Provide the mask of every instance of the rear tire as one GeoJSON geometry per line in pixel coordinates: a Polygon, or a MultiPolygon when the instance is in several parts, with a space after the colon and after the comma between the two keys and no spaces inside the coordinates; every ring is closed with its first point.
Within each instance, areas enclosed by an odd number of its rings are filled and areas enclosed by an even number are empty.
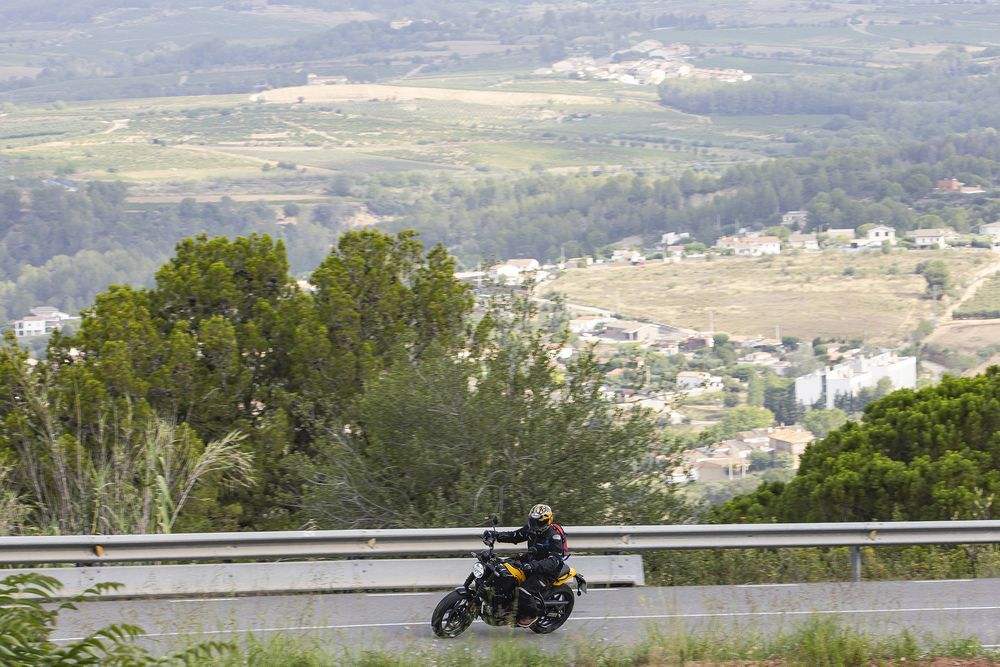
{"type": "Polygon", "coordinates": [[[472,623],[477,615],[474,609],[474,598],[461,595],[457,591],[452,591],[439,602],[432,615],[431,625],[436,636],[444,638],[454,638],[463,633],[472,623]]]}
{"type": "Polygon", "coordinates": [[[547,612],[530,627],[531,631],[541,634],[548,634],[560,628],[569,618],[575,603],[575,597],[571,587],[562,585],[545,592],[543,596],[546,603],[555,602],[564,603],[557,606],[550,607],[547,603],[547,612]]]}

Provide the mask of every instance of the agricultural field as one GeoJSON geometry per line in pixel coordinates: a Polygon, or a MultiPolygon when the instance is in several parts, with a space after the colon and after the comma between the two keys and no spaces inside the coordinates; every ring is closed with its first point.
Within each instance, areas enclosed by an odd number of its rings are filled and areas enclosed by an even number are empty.
{"type": "MultiPolygon", "coordinates": [[[[927,282],[913,271],[918,263],[930,258],[930,253],[898,250],[889,255],[828,250],[820,253],[785,254],[760,258],[710,256],[671,264],[652,262],[640,266],[606,265],[568,271],[545,288],[566,294],[569,302],[609,309],[630,317],[639,317],[697,330],[713,329],[739,335],[787,335],[810,339],[817,337],[861,337],[873,344],[897,345],[908,340],[920,321],[932,317],[932,303],[923,298],[927,282]]],[[[958,249],[932,253],[934,259],[944,259],[957,286],[970,282],[973,274],[997,258],[987,250],[958,249]]]]}
{"type": "Polygon", "coordinates": [[[1000,275],[994,275],[983,283],[976,291],[972,298],[964,302],[955,310],[954,317],[958,319],[1000,319],[1000,275]]]}
{"type": "MultiPolygon", "coordinates": [[[[56,61],[91,63],[97,70],[88,75],[43,78],[22,87],[0,88],[0,177],[61,174],[80,179],[113,179],[132,183],[137,195],[158,195],[183,183],[196,194],[212,183],[255,182],[254,191],[275,191],[269,183],[287,175],[289,167],[305,175],[439,170],[453,172],[598,169],[676,174],[688,169],[717,173],[732,164],[790,155],[797,139],[825,133],[830,116],[697,116],[662,107],[655,87],[538,74],[538,68],[552,63],[540,58],[535,42],[502,37],[502,18],[495,28],[432,39],[411,48],[319,57],[309,64],[243,61],[200,67],[198,58],[146,68],[147,62],[208,43],[243,48],[290,44],[353,21],[384,21],[391,17],[362,11],[332,12],[287,6],[206,5],[168,11],[133,9],[104,13],[87,24],[38,23],[0,31],[0,77],[33,76],[56,61]],[[277,71],[302,82],[308,70],[372,83],[290,86],[288,77],[275,84],[277,71]],[[109,77],[105,64],[131,62],[109,77]],[[165,97],[188,90],[213,94],[165,97]],[[216,95],[231,89],[248,93],[216,95]]],[[[865,68],[880,68],[921,61],[956,43],[975,51],[998,43],[1000,12],[990,5],[950,5],[946,19],[935,6],[804,2],[788,0],[694,2],[683,0],[669,7],[674,15],[703,15],[712,28],[679,25],[624,33],[632,45],[646,38],[690,45],[692,65],[739,68],[754,73],[755,79],[803,75],[833,78],[865,68]]],[[[663,7],[639,1],[634,8],[657,16],[663,7]]],[[[538,20],[545,12],[535,6],[518,18],[538,20]]],[[[580,42],[597,44],[609,37],[597,32],[580,42]]],[[[576,10],[556,3],[556,12],[576,10]]],[[[567,40],[566,55],[578,52],[567,40]]]]}
{"type": "Polygon", "coordinates": [[[712,124],[711,120],[657,107],[653,90],[616,92],[624,86],[589,87],[573,94],[544,90],[477,90],[406,85],[314,86],[273,90],[258,96],[173,97],[57,104],[44,107],[8,105],[0,129],[0,175],[45,175],[56,171],[82,179],[116,179],[151,188],[182,180],[191,183],[256,175],[267,181],[266,170],[284,163],[316,173],[424,170],[468,171],[627,167],[675,174],[691,167],[716,171],[738,160],[758,160],[782,145],[773,128],[748,131],[737,123],[712,124]]]}

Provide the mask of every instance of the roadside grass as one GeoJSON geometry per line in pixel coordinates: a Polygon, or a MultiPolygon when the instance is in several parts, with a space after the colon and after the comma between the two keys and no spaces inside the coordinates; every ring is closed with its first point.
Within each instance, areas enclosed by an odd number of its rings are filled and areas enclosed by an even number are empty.
{"type": "Polygon", "coordinates": [[[707,259],[689,259],[675,265],[652,262],[639,266],[606,265],[567,271],[547,288],[567,295],[569,302],[616,310],[628,317],[648,319],[706,331],[714,319],[715,330],[733,334],[773,336],[778,327],[781,334],[811,339],[817,336],[856,338],[860,336],[872,343],[897,343],[906,340],[921,320],[930,317],[931,302],[923,298],[927,283],[913,271],[919,262],[932,258],[945,260],[957,285],[966,284],[977,267],[995,258],[987,249],[953,249],[934,253],[898,250],[887,256],[876,252],[852,253],[834,250],[756,258],[711,256],[707,259]]]}
{"type": "Polygon", "coordinates": [[[698,634],[683,628],[664,629],[649,626],[647,637],[632,647],[595,640],[544,646],[526,637],[514,637],[482,643],[470,638],[457,638],[432,649],[405,646],[396,651],[331,647],[317,636],[302,637],[280,636],[265,638],[251,636],[236,653],[211,663],[223,667],[325,667],[329,666],[350,667],[551,667],[561,665],[577,667],[657,667],[725,665],[735,666],[850,667],[897,664],[920,665],[937,658],[967,660],[980,667],[991,664],[995,655],[982,648],[977,640],[967,637],[919,638],[906,631],[886,636],[877,635],[829,618],[815,616],[793,628],[766,633],[748,628],[717,627],[698,634]]]}

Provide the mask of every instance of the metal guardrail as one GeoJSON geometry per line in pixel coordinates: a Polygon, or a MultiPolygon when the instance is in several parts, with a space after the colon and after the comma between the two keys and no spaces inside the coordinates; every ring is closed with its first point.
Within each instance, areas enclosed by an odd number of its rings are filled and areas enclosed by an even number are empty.
{"type": "MultiPolygon", "coordinates": [[[[200,560],[252,560],[415,555],[441,556],[466,553],[479,547],[482,528],[457,528],[451,529],[304,531],[147,535],[0,537],[0,564],[87,563],[200,560]]],[[[839,523],[605,526],[565,526],[573,552],[612,553],[681,549],[806,547],[1000,543],[1000,520],[982,521],[882,522],[839,523]]],[[[502,550],[518,551],[514,545],[497,545],[502,550]]]]}
{"type": "MultiPolygon", "coordinates": [[[[62,598],[73,597],[102,582],[115,582],[121,587],[109,595],[125,598],[211,595],[264,594],[425,588],[431,590],[461,585],[475,561],[472,557],[459,558],[407,559],[374,559],[354,560],[148,566],[70,567],[35,569],[29,571],[55,577],[63,584],[57,595],[62,598]]],[[[645,582],[641,555],[616,555],[612,556],[575,556],[571,559],[574,567],[585,576],[591,585],[643,586],[645,582]]]]}

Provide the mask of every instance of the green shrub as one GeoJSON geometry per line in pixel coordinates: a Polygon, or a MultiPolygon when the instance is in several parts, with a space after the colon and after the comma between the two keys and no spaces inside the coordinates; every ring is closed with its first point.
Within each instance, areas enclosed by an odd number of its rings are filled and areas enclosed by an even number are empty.
{"type": "Polygon", "coordinates": [[[232,645],[214,642],[198,644],[176,654],[157,658],[131,642],[143,633],[140,627],[129,624],[109,625],[79,640],[57,643],[50,638],[61,611],[76,609],[75,602],[119,588],[120,584],[100,584],[69,600],[59,603],[54,594],[63,586],[56,578],[27,572],[7,576],[0,581],[0,661],[6,667],[82,667],[86,666],[141,667],[152,665],[174,665],[209,664],[233,649],[232,645]]]}

